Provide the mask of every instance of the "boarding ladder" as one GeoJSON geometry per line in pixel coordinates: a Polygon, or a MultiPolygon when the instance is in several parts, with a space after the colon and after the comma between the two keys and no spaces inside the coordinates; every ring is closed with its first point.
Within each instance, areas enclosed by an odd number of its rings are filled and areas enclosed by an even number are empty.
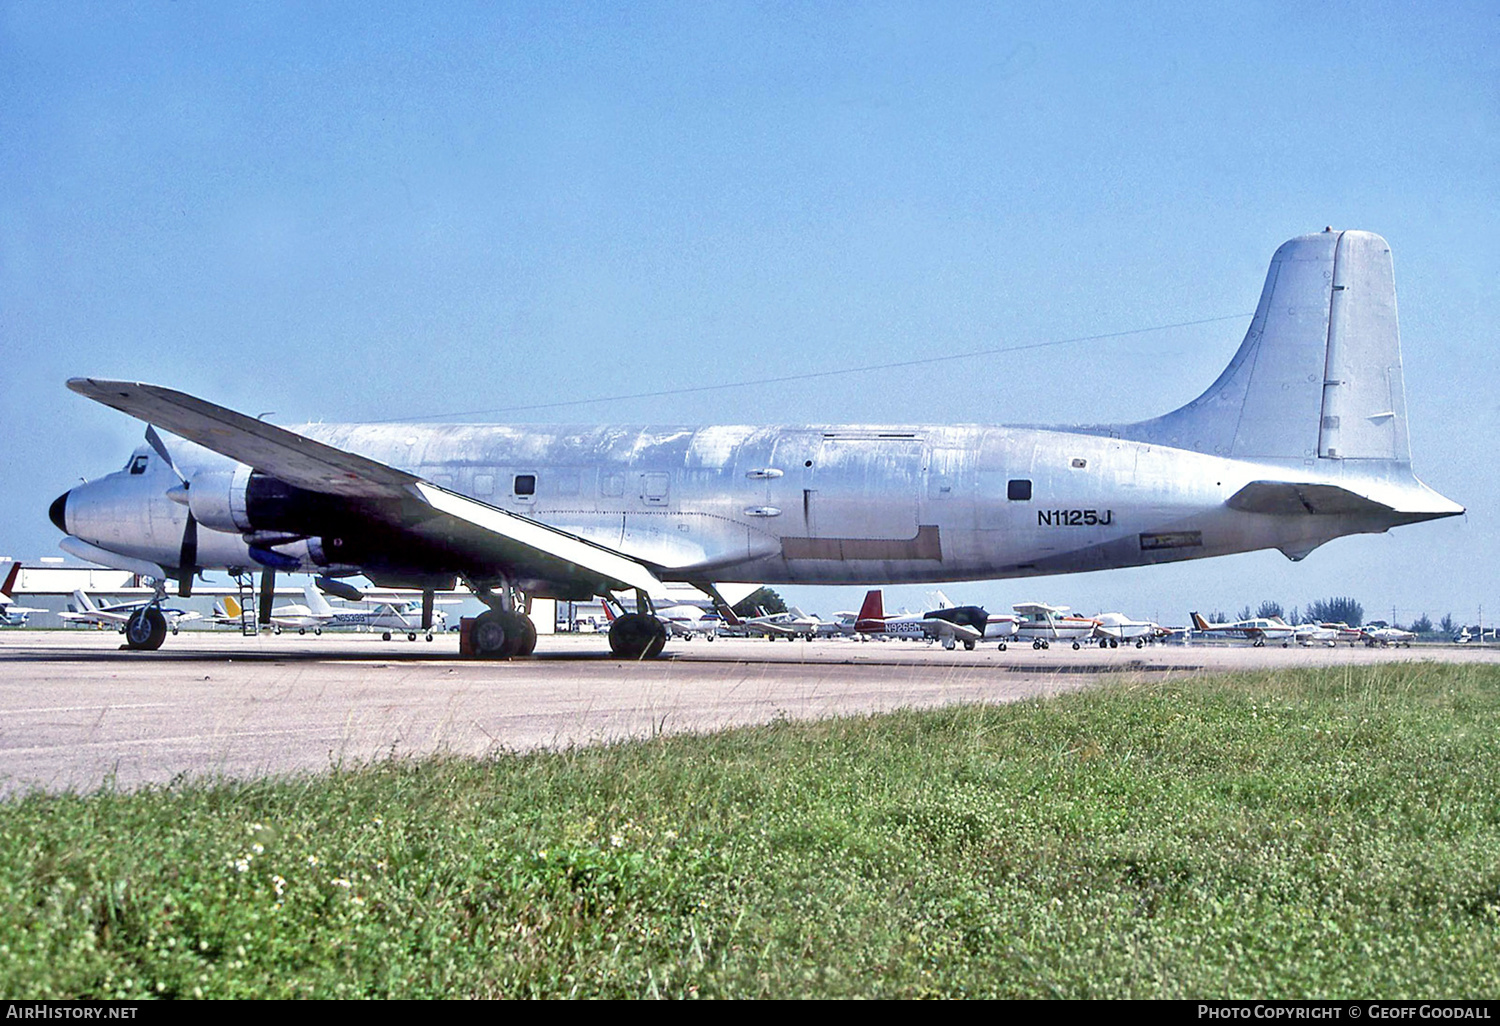
{"type": "Polygon", "coordinates": [[[242,636],[253,637],[258,635],[258,625],[256,621],[254,604],[258,600],[253,577],[246,575],[237,575],[235,579],[238,591],[240,629],[242,636]]]}

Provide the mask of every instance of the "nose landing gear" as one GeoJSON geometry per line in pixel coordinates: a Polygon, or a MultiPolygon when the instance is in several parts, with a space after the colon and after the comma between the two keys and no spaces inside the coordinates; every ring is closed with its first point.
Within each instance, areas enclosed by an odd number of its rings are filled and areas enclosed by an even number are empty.
{"type": "Polygon", "coordinates": [[[124,631],[125,647],[130,650],[149,651],[160,649],[168,630],[165,617],[156,606],[149,606],[135,612],[126,623],[124,631]]]}

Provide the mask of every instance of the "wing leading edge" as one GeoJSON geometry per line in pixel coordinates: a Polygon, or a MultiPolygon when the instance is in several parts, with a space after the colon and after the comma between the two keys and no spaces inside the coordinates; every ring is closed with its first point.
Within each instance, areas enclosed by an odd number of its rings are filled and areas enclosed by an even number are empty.
{"type": "MultiPolygon", "coordinates": [[[[460,494],[387,464],[335,447],[176,390],[144,383],[78,378],[67,381],[71,390],[305,490],[348,498],[418,503],[430,514],[415,521],[405,516],[385,522],[413,535],[437,541],[466,562],[478,567],[506,567],[514,576],[569,580],[594,577],[612,590],[634,588],[657,593],[665,589],[653,568],[631,556],[460,494]]],[[[380,503],[370,506],[370,515],[379,517],[380,503]]]]}

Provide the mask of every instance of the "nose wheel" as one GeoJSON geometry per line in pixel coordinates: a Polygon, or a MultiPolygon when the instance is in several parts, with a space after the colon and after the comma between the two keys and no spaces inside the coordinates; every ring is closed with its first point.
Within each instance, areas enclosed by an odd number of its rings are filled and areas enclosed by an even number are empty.
{"type": "Polygon", "coordinates": [[[159,649],[168,633],[165,617],[156,607],[147,607],[134,613],[127,622],[124,631],[126,648],[132,650],[149,651],[159,649]]]}

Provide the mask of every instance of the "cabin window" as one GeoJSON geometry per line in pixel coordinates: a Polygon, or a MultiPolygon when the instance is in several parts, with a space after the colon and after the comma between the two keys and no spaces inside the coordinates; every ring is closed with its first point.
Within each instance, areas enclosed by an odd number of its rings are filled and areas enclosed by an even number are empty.
{"type": "Polygon", "coordinates": [[[493,495],[495,482],[493,474],[476,474],[474,478],[474,492],[476,496],[488,496],[493,495]]]}
{"type": "Polygon", "coordinates": [[[144,454],[140,454],[133,457],[129,465],[129,473],[132,475],[139,475],[144,474],[149,460],[148,456],[144,454]]]}
{"type": "Polygon", "coordinates": [[[600,476],[600,495],[606,497],[619,497],[623,495],[624,483],[624,475],[619,473],[607,473],[600,476]]]}
{"type": "Polygon", "coordinates": [[[641,497],[644,502],[651,505],[666,505],[669,487],[670,475],[665,473],[645,473],[640,476],[641,492],[641,497]]]}
{"type": "Polygon", "coordinates": [[[524,497],[529,498],[534,496],[536,491],[536,474],[517,474],[514,479],[514,494],[518,497],[524,497]]]}
{"type": "Polygon", "coordinates": [[[1012,479],[1008,481],[1007,496],[1010,501],[1029,501],[1032,497],[1032,481],[1028,479],[1012,479]]]}

